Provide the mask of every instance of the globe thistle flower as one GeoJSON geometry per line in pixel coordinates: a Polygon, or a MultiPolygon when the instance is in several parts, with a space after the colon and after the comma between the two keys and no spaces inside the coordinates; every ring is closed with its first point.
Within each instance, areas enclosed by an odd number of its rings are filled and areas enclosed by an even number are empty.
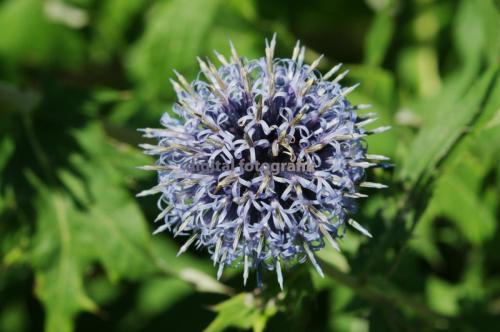
{"type": "Polygon", "coordinates": [[[214,52],[221,65],[217,68],[210,60],[198,59],[201,71],[197,79],[190,83],[176,71],[177,81],[172,81],[178,99],[172,108],[177,118],[165,113],[161,119],[162,129],[142,129],[145,137],[158,139],[157,145],[142,144],[147,154],[159,156],[155,165],[142,168],[158,172],[158,185],[142,192],[138,196],[160,193],[158,206],[161,211],[156,220],[161,223],[155,233],[167,230],[178,236],[184,236],[188,239],[179,251],[180,255],[193,245],[207,249],[218,268],[217,278],[221,276],[225,266],[243,265],[243,278],[245,284],[250,271],[255,268],[260,286],[262,269],[275,270],[281,289],[283,285],[282,266],[309,260],[322,277],[323,273],[314,253],[328,243],[338,250],[337,238],[343,236],[347,224],[371,238],[370,233],[350,217],[356,210],[356,200],[366,196],[359,192],[359,187],[384,188],[382,184],[364,181],[365,169],[379,166],[378,162],[388,158],[368,154],[363,140],[365,136],[385,131],[388,126],[366,131],[365,126],[375,120],[374,114],[357,115],[357,110],[366,109],[367,105],[352,105],[345,97],[358,86],[343,87],[340,83],[348,71],[337,74],[340,64],[323,75],[316,69],[322,56],[309,65],[304,63],[305,48],[297,44],[290,59],[274,58],[275,36],[270,42],[266,41],[265,57],[251,60],[239,56],[231,43],[231,60],[214,52]],[[300,163],[307,165],[307,170],[289,167],[300,163]]]}

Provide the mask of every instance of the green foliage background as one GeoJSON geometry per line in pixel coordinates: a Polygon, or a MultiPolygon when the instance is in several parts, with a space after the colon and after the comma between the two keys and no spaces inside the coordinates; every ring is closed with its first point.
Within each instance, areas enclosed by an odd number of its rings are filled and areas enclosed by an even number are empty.
{"type": "Polygon", "coordinates": [[[500,324],[500,230],[499,226],[500,152],[499,6],[492,0],[367,0],[363,1],[170,0],[159,1],[117,0],[5,0],[0,1],[0,331],[220,331],[235,328],[276,331],[498,331],[500,324]],[[153,163],[136,148],[141,139],[135,128],[159,126],[160,114],[169,110],[174,97],[169,81],[174,67],[192,80],[197,72],[196,56],[210,55],[213,48],[227,55],[229,38],[246,57],[263,56],[264,38],[278,32],[278,56],[289,56],[297,38],[308,47],[308,62],[320,54],[327,56],[320,69],[324,71],[342,61],[351,72],[345,83],[362,82],[351,101],[372,104],[380,116],[379,124],[392,124],[393,130],[368,140],[371,153],[390,155],[395,169],[371,173],[370,177],[391,186],[387,191],[368,191],[356,219],[375,235],[371,240],[350,231],[340,242],[342,254],[327,248],[319,255],[327,275],[323,280],[305,264],[285,272],[285,291],[279,292],[273,272],[265,275],[265,289],[243,288],[240,270],[228,269],[220,283],[214,280],[215,271],[205,252],[191,250],[180,258],[175,257],[180,241],[165,233],[152,237],[157,198],[135,199],[134,194],[154,184],[154,175],[136,170],[136,166],[153,163]]]}

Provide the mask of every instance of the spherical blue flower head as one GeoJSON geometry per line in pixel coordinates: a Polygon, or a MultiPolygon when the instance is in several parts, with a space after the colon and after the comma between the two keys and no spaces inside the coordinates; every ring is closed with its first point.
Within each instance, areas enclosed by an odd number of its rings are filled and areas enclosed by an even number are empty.
{"type": "Polygon", "coordinates": [[[310,260],[319,273],[323,274],[314,254],[328,242],[338,249],[335,239],[344,235],[346,223],[369,236],[366,230],[348,216],[356,211],[356,199],[365,196],[358,192],[359,186],[382,188],[380,184],[363,181],[366,168],[377,166],[377,161],[387,159],[382,156],[366,154],[363,136],[384,131],[385,127],[369,131],[363,127],[374,120],[372,113],[361,117],[355,112],[365,106],[352,106],[345,96],[356,87],[342,87],[339,83],[347,71],[333,78],[339,70],[340,64],[323,76],[315,69],[321,58],[308,65],[304,63],[304,48],[297,43],[291,59],[274,59],[275,38],[266,44],[265,57],[253,61],[240,57],[231,45],[232,56],[229,61],[216,52],[217,57],[221,64],[218,68],[208,60],[199,60],[201,72],[198,78],[190,84],[177,73],[178,82],[172,81],[178,98],[173,108],[176,118],[165,113],[161,121],[164,129],[143,129],[144,135],[158,139],[158,145],[142,145],[147,153],[158,156],[156,165],[143,168],[158,171],[158,185],[138,195],[162,193],[158,203],[161,212],[156,221],[162,222],[155,233],[168,230],[179,236],[189,237],[178,253],[186,251],[190,245],[207,248],[220,276],[225,266],[243,264],[245,283],[250,269],[256,269],[259,275],[262,268],[276,271],[281,288],[283,282],[281,265],[310,260]]]}

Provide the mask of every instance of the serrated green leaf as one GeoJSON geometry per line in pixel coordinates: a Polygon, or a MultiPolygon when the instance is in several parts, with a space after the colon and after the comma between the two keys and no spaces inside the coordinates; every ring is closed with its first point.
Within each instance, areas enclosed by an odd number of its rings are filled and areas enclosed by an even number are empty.
{"type": "MultiPolygon", "coordinates": [[[[77,133],[78,140],[87,152],[87,156],[76,155],[72,156],[71,161],[75,168],[79,170],[81,179],[80,187],[76,185],[78,178],[73,178],[73,192],[77,197],[86,191],[85,205],[87,210],[82,221],[88,227],[85,231],[93,235],[88,244],[94,247],[96,256],[101,260],[112,280],[115,280],[122,276],[129,278],[136,278],[144,274],[151,273],[152,265],[148,256],[150,251],[149,244],[150,237],[147,230],[145,221],[133,197],[124,188],[127,175],[126,171],[119,172],[114,164],[128,164],[127,155],[107,144],[99,145],[98,140],[106,140],[105,136],[100,132],[99,128],[91,127],[77,133]]],[[[132,175],[136,170],[130,166],[129,170],[132,175]]]]}
{"type": "Polygon", "coordinates": [[[81,310],[95,311],[98,306],[86,295],[83,285],[84,262],[80,258],[79,254],[83,248],[78,245],[79,226],[74,221],[75,210],[67,196],[58,192],[52,192],[35,179],[32,179],[39,191],[39,198],[37,203],[38,217],[37,224],[39,228],[34,240],[33,257],[33,263],[36,273],[36,293],[45,306],[47,316],[45,326],[46,332],[61,332],[72,331],[74,317],[81,310]]]}
{"type": "Polygon", "coordinates": [[[115,163],[122,158],[119,152],[106,144],[106,138],[94,127],[88,127],[77,134],[80,144],[86,149],[89,159],[77,154],[71,156],[71,162],[80,173],[76,175],[67,172],[61,172],[61,178],[69,191],[51,190],[32,177],[32,182],[38,191],[39,199],[37,206],[37,230],[32,255],[32,261],[35,268],[37,287],[37,293],[47,310],[46,331],[71,331],[74,317],[81,310],[96,311],[96,304],[88,298],[83,287],[84,274],[92,262],[97,261],[101,263],[112,280],[138,278],[152,273],[154,267],[148,251],[148,234],[144,220],[132,196],[124,189],[123,178],[110,163],[98,158],[104,149],[115,163]],[[100,144],[95,144],[91,139],[101,139],[100,144]],[[94,144],[91,148],[88,143],[94,144]]]}

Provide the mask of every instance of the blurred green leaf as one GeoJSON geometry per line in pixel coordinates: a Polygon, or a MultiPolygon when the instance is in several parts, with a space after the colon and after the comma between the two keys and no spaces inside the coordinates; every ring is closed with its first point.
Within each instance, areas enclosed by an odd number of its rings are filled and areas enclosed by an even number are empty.
{"type": "Polygon", "coordinates": [[[10,303],[8,307],[0,313],[0,330],[4,332],[17,332],[27,330],[27,323],[29,319],[26,309],[23,304],[19,301],[20,302],[10,303]]]}
{"type": "Polygon", "coordinates": [[[469,187],[464,181],[462,177],[452,176],[442,176],[437,183],[432,204],[434,204],[433,208],[436,214],[443,215],[449,218],[462,232],[465,238],[474,244],[484,243],[492,238],[496,228],[496,220],[494,216],[483,202],[474,189],[469,187]]]}
{"type": "Polygon", "coordinates": [[[220,0],[194,0],[190,1],[174,0],[169,1],[158,2],[152,7],[147,16],[148,24],[143,36],[133,47],[128,59],[128,66],[132,77],[136,78],[140,89],[149,97],[166,96],[166,91],[171,91],[167,78],[172,77],[172,69],[192,74],[192,68],[196,66],[196,56],[202,55],[204,41],[208,34],[220,0]]]}
{"type": "Polygon", "coordinates": [[[143,285],[138,301],[137,308],[141,313],[149,315],[156,314],[163,312],[172,306],[182,298],[193,292],[193,289],[187,283],[177,279],[171,278],[159,278],[151,280],[147,283],[143,285]]]}
{"type": "MultiPolygon", "coordinates": [[[[438,95],[442,90],[442,81],[440,76],[437,50],[433,46],[424,45],[417,47],[409,47],[402,52],[399,58],[399,68],[400,76],[404,78],[405,82],[413,94],[420,98],[430,98],[438,95]]],[[[442,99],[442,97],[436,99],[442,99]]]]}
{"type": "Polygon", "coordinates": [[[377,13],[375,17],[365,40],[365,58],[364,62],[368,65],[375,66],[379,66],[381,65],[388,50],[394,31],[395,26],[394,19],[389,13],[389,10],[382,10],[377,13]]]}
{"type": "Polygon", "coordinates": [[[492,0],[475,0],[471,1],[465,0],[461,0],[455,19],[454,37],[458,52],[462,57],[463,62],[467,66],[478,66],[482,60],[486,60],[489,65],[492,65],[498,61],[498,56],[500,49],[500,41],[498,38],[498,23],[500,15],[492,0]]]}
{"type": "Polygon", "coordinates": [[[482,191],[484,186],[489,184],[484,182],[490,170],[498,162],[499,144],[491,144],[500,140],[500,131],[495,124],[495,114],[499,112],[500,102],[500,78],[496,77],[495,85],[491,89],[490,97],[485,103],[484,109],[472,131],[454,150],[443,167],[442,175],[436,180],[436,187],[425,218],[433,218],[437,216],[447,216],[451,222],[455,223],[469,241],[476,245],[484,243],[495,234],[496,226],[495,213],[484,198],[482,191]]]}
{"type": "Polygon", "coordinates": [[[146,1],[133,1],[111,0],[102,1],[102,5],[97,14],[96,21],[93,26],[95,30],[91,46],[92,56],[99,62],[109,61],[111,56],[126,45],[126,34],[135,18],[141,11],[147,3],[146,1]]]}
{"type": "MultiPolygon", "coordinates": [[[[358,89],[363,93],[363,95],[369,98],[369,102],[374,102],[382,108],[379,112],[383,114],[386,119],[383,120],[390,120],[391,113],[393,109],[395,101],[395,85],[394,78],[391,72],[380,68],[368,65],[347,65],[349,72],[348,78],[353,81],[362,83],[358,89]]],[[[367,103],[366,101],[362,103],[367,103]]]]}
{"type": "Polygon", "coordinates": [[[427,261],[431,266],[438,266],[443,263],[443,258],[441,252],[440,252],[435,239],[436,235],[435,229],[433,228],[434,224],[434,219],[437,213],[433,210],[434,206],[432,202],[422,215],[414,232],[413,238],[408,243],[411,250],[415,251],[419,256],[427,261]]]}
{"type": "MultiPolygon", "coordinates": [[[[369,104],[373,106],[370,110],[357,112],[360,114],[367,112],[375,112],[380,119],[369,128],[376,128],[380,126],[393,125],[395,102],[395,84],[393,74],[381,68],[365,65],[346,65],[350,72],[348,78],[353,82],[360,82],[361,84],[349,97],[350,102],[354,104],[369,104]]],[[[397,140],[397,131],[393,129],[380,135],[373,135],[367,138],[368,143],[372,152],[384,155],[391,157],[395,157],[395,152],[397,140]]]]}
{"type": "Polygon", "coordinates": [[[407,180],[413,184],[418,180],[430,176],[438,162],[445,157],[466,128],[482,110],[484,100],[492,86],[493,79],[497,73],[497,68],[491,68],[486,71],[465,96],[451,105],[451,107],[443,109],[438,109],[432,121],[423,127],[412,144],[408,155],[404,161],[400,174],[401,178],[407,180]]]}
{"type": "MultiPolygon", "coordinates": [[[[484,109],[477,122],[477,130],[481,132],[484,131],[488,131],[497,126],[500,125],[500,75],[497,75],[492,91],[489,98],[486,102],[484,109]]],[[[494,145],[488,145],[493,148],[494,148],[498,145],[492,144],[494,145]]]]}
{"type": "MultiPolygon", "coordinates": [[[[12,139],[8,136],[2,137],[0,135],[0,169],[3,169],[4,166],[8,160],[11,154],[13,153],[15,144],[12,139]]],[[[1,181],[0,179],[0,183],[1,185],[1,181]]]]}
{"type": "Polygon", "coordinates": [[[350,273],[350,268],[349,263],[344,255],[340,252],[330,247],[326,247],[317,253],[317,256],[322,260],[333,266],[340,271],[344,273],[350,273]]]}
{"type": "Polygon", "coordinates": [[[0,119],[7,114],[2,114],[4,113],[17,112],[26,114],[27,113],[33,111],[40,101],[40,96],[36,91],[32,90],[22,91],[18,89],[12,85],[6,83],[0,82],[0,119]]]}
{"type": "Polygon", "coordinates": [[[435,278],[430,278],[427,282],[427,301],[432,309],[442,314],[453,316],[457,315],[459,311],[458,300],[458,293],[455,287],[439,279],[435,278]]]}
{"type": "MultiPolygon", "coordinates": [[[[226,0],[223,5],[219,6],[215,16],[213,27],[207,37],[207,47],[208,55],[214,58],[211,51],[213,49],[224,55],[229,59],[230,53],[229,41],[232,41],[239,54],[248,58],[257,58],[263,56],[264,39],[265,35],[255,28],[258,23],[258,19],[254,0],[226,0]]],[[[277,48],[282,50],[282,47],[277,48]]],[[[278,36],[282,38],[281,34],[278,36]]]]}
{"type": "Polygon", "coordinates": [[[0,4],[0,57],[14,64],[25,63],[39,65],[55,65],[67,68],[74,68],[83,62],[85,44],[77,32],[69,28],[51,21],[46,12],[49,1],[29,0],[8,0],[0,4]]]}

